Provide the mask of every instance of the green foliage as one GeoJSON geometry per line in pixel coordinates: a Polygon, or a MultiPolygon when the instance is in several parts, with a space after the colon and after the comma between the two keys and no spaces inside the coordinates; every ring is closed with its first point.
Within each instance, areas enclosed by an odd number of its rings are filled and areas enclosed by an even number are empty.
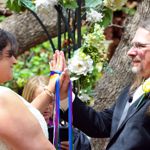
{"type": "Polygon", "coordinates": [[[113,11],[110,9],[106,7],[103,9],[103,14],[104,16],[101,22],[99,23],[105,28],[109,25],[111,24],[113,17],[113,11]]]}
{"type": "Polygon", "coordinates": [[[0,22],[2,22],[6,17],[5,16],[1,16],[0,14],[0,22]]]}
{"type": "Polygon", "coordinates": [[[133,8],[124,7],[123,6],[122,11],[127,14],[132,16],[133,15],[134,15],[136,10],[133,8]]]}
{"type": "Polygon", "coordinates": [[[59,2],[64,8],[69,9],[76,9],[78,6],[77,2],[73,0],[59,0],[59,2]]]}
{"type": "Polygon", "coordinates": [[[83,35],[83,40],[82,47],[75,51],[73,56],[68,62],[68,69],[70,70],[71,74],[71,78],[72,80],[76,80],[77,84],[78,90],[81,91],[79,96],[82,96],[80,97],[82,101],[86,96],[88,100],[85,102],[90,105],[89,101],[93,100],[92,96],[93,90],[97,81],[98,81],[106,68],[107,60],[107,54],[108,44],[105,38],[104,33],[104,28],[99,25],[100,24],[95,23],[95,24],[89,27],[93,29],[89,29],[90,32],[86,34],[83,35]],[[91,60],[92,58],[92,62],[91,60]]]}
{"type": "Polygon", "coordinates": [[[95,85],[98,80],[98,78],[99,80],[102,75],[102,72],[99,72],[94,66],[93,72],[92,70],[92,74],[88,74],[86,77],[84,76],[81,77],[79,81],[80,81],[80,85],[82,86],[79,88],[83,90],[84,89],[86,89],[86,90],[89,94],[93,91],[91,90],[95,88],[95,85]]]}
{"type": "Polygon", "coordinates": [[[103,1],[101,0],[85,0],[85,7],[88,8],[94,8],[99,5],[102,5],[103,3],[103,1]]]}
{"type": "Polygon", "coordinates": [[[35,11],[35,6],[34,6],[32,1],[30,0],[21,0],[22,5],[26,8],[30,8],[31,10],[35,11]]]}
{"type": "Polygon", "coordinates": [[[99,62],[99,60],[100,56],[99,58],[100,54],[97,49],[97,48],[91,45],[92,46],[87,47],[83,47],[83,52],[86,53],[86,54],[91,56],[92,60],[94,60],[94,62],[95,64],[99,62]]]}
{"type": "Polygon", "coordinates": [[[20,12],[21,10],[22,9],[20,0],[7,0],[6,5],[9,9],[17,12],[20,12]]]}
{"type": "Polygon", "coordinates": [[[31,0],[7,0],[6,3],[6,7],[13,11],[18,12],[26,10],[25,9],[25,8],[29,8],[34,11],[35,10],[35,6],[33,4],[31,0]]]}

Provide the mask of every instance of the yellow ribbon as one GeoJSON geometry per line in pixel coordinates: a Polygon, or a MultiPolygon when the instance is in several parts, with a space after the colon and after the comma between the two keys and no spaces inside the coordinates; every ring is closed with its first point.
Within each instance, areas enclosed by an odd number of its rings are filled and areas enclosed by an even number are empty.
{"type": "Polygon", "coordinates": [[[59,77],[59,74],[55,74],[50,76],[50,80],[53,80],[59,77]]]}

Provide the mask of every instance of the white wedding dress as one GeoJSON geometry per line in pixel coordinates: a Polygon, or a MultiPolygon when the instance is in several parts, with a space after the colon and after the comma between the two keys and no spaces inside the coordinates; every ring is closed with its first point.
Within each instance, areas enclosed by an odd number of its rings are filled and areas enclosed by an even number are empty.
{"type": "MultiPolygon", "coordinates": [[[[48,140],[48,128],[45,120],[42,114],[35,108],[22,97],[18,95],[18,94],[14,92],[14,93],[20,97],[20,100],[24,101],[23,102],[33,114],[38,121],[44,133],[48,140]]],[[[11,150],[8,145],[6,145],[0,138],[0,150],[11,150]]],[[[7,92],[9,90],[10,92],[10,89],[2,86],[0,86],[0,91],[3,92],[7,92]]]]}

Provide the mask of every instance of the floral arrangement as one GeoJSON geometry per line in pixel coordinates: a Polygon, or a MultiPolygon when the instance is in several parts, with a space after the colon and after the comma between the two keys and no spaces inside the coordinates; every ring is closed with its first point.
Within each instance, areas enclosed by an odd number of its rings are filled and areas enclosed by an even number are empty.
{"type": "Polygon", "coordinates": [[[70,72],[72,81],[77,80],[79,84],[78,88],[79,92],[79,96],[81,99],[82,100],[88,104],[93,105],[93,89],[97,81],[101,76],[102,75],[106,65],[107,61],[107,51],[109,43],[109,41],[106,41],[104,34],[104,28],[99,25],[100,24],[95,23],[93,27],[93,31],[84,35],[83,36],[83,42],[82,47],[75,51],[73,55],[73,57],[68,60],[68,68],[70,72]]]}
{"type": "MultiPolygon", "coordinates": [[[[102,12],[98,12],[94,7],[103,3],[99,1],[93,1],[92,5],[91,3],[92,2],[88,0],[84,3],[86,3],[87,11],[86,20],[89,24],[88,28],[87,29],[87,33],[83,35],[83,39],[82,46],[73,53],[71,59],[68,59],[68,68],[70,72],[71,78],[71,80],[76,82],[77,84],[77,89],[79,96],[84,102],[88,104],[93,105],[93,90],[95,86],[96,82],[101,76],[102,75],[104,70],[107,63],[107,52],[108,46],[110,42],[106,41],[104,34],[104,27],[100,25],[100,21],[101,23],[103,18],[102,12]]],[[[37,11],[38,10],[41,9],[41,12],[46,13],[46,10],[48,10],[48,7],[51,7],[57,4],[61,4],[64,8],[73,9],[77,8],[77,4],[76,0],[51,0],[53,1],[46,0],[42,1],[38,0],[35,1],[37,11]]]]}
{"type": "Polygon", "coordinates": [[[71,80],[76,80],[78,79],[80,75],[82,75],[86,76],[88,72],[89,73],[92,73],[93,69],[93,60],[92,60],[90,55],[86,55],[83,51],[81,47],[80,49],[76,50],[73,57],[72,58],[68,60],[68,68],[73,75],[74,73],[74,76],[75,78],[71,80]]]}
{"type": "MultiPolygon", "coordinates": [[[[25,10],[24,7],[28,7],[33,10],[40,8],[38,7],[42,7],[46,10],[48,10],[49,6],[53,6],[59,4],[63,6],[64,8],[73,9],[77,8],[78,6],[77,1],[75,0],[4,0],[6,1],[2,2],[8,8],[11,10],[13,10],[19,12],[23,10],[25,10]]],[[[100,6],[104,6],[111,9],[111,10],[115,11],[122,8],[122,6],[128,1],[126,0],[105,0],[101,1],[97,0],[85,0],[86,7],[89,8],[95,8],[99,5],[100,6]]]]}

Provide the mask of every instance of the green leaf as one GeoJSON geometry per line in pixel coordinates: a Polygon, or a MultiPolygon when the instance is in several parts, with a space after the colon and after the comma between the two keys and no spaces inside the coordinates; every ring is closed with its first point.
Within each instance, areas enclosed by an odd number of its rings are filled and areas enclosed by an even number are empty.
{"type": "Polygon", "coordinates": [[[50,41],[47,41],[42,44],[42,45],[44,49],[50,49],[51,47],[50,43],[48,42],[50,41]]]}
{"type": "Polygon", "coordinates": [[[34,3],[30,0],[21,0],[21,4],[26,8],[28,8],[32,10],[33,11],[35,11],[35,5],[32,4],[34,3]]]}
{"type": "Polygon", "coordinates": [[[41,46],[37,46],[33,48],[31,48],[31,51],[35,53],[36,54],[38,54],[41,50],[41,46]]]}
{"type": "Polygon", "coordinates": [[[63,2],[65,1],[60,1],[60,4],[66,9],[74,9],[78,8],[78,5],[76,1],[69,1],[63,2]]]}
{"type": "Polygon", "coordinates": [[[21,5],[20,0],[7,0],[6,5],[6,7],[13,11],[18,12],[20,12],[22,8],[21,5]]]}
{"type": "Polygon", "coordinates": [[[85,6],[88,8],[94,7],[94,8],[99,5],[102,5],[103,1],[101,0],[85,0],[85,6]]]}
{"type": "Polygon", "coordinates": [[[2,22],[6,17],[5,16],[1,16],[0,14],[0,22],[2,22]]]}
{"type": "Polygon", "coordinates": [[[34,11],[35,9],[35,7],[32,1],[30,0],[7,0],[6,5],[6,7],[13,11],[18,12],[22,11],[26,8],[28,8],[34,11]]]}
{"type": "Polygon", "coordinates": [[[124,7],[122,9],[123,12],[129,15],[131,15],[131,16],[135,14],[136,10],[134,8],[130,8],[124,7]]]}
{"type": "Polygon", "coordinates": [[[111,24],[113,16],[113,11],[111,9],[107,8],[105,8],[103,12],[104,16],[102,20],[103,21],[99,23],[104,27],[106,27],[111,24]]]}

